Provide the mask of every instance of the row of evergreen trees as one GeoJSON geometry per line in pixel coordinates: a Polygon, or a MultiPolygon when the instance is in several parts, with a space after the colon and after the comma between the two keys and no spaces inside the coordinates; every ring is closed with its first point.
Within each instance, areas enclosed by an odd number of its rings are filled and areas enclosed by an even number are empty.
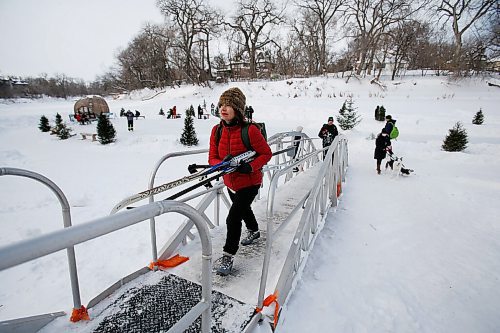
{"type": "MultiPolygon", "coordinates": [[[[442,149],[449,152],[462,151],[467,147],[468,139],[467,132],[460,122],[457,122],[445,138],[443,142],[442,149]]],[[[361,122],[360,117],[355,110],[353,99],[349,98],[343,104],[336,119],[339,125],[342,130],[348,130],[352,129],[361,122]]],[[[55,120],[55,126],[51,127],[48,118],[43,115],[40,119],[39,128],[42,132],[50,132],[56,135],[62,140],[68,139],[71,135],[72,129],[68,127],[62,120],[61,114],[57,113],[55,120]]],[[[184,128],[180,139],[180,143],[186,146],[196,146],[199,142],[194,126],[194,108],[185,110],[184,128]]],[[[101,114],[98,118],[97,131],[98,139],[101,144],[108,144],[115,141],[116,131],[110,121],[105,115],[101,114]]],[[[484,115],[481,108],[472,119],[472,124],[480,125],[484,123],[484,115]]],[[[377,105],[377,110],[380,114],[380,109],[377,105]]]]}
{"type": "MultiPolygon", "coordinates": [[[[51,128],[48,118],[44,115],[41,116],[38,128],[43,132],[50,132],[50,133],[58,136],[62,140],[68,139],[69,137],[73,136],[71,133],[73,130],[64,123],[61,116],[58,112],[55,118],[55,125],[51,128]]],[[[97,135],[98,139],[101,144],[108,144],[115,141],[116,133],[114,127],[108,118],[104,114],[100,114],[98,118],[97,129],[97,135]]]]}

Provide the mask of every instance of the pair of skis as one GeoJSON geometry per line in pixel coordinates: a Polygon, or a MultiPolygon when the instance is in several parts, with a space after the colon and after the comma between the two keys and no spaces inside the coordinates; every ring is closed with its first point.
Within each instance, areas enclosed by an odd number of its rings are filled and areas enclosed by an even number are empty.
{"type": "Polygon", "coordinates": [[[255,151],[248,151],[237,156],[223,161],[213,166],[207,166],[208,168],[198,171],[174,181],[163,184],[148,190],[146,190],[126,198],[119,203],[111,210],[110,215],[131,204],[151,196],[190,182],[196,180],[200,180],[201,182],[185,189],[163,200],[172,200],[198,187],[209,184],[212,181],[228,173],[235,171],[242,162],[248,162],[252,160],[256,154],[255,151]],[[210,174],[214,174],[213,176],[209,177],[210,174]]]}

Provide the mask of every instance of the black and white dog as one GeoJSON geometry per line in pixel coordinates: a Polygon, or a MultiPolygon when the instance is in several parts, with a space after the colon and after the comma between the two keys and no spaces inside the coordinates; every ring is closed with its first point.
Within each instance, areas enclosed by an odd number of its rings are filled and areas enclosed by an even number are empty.
{"type": "Polygon", "coordinates": [[[414,172],[414,170],[405,167],[403,163],[402,162],[403,158],[395,156],[392,152],[388,151],[387,152],[390,160],[386,162],[386,167],[385,165],[386,170],[389,166],[394,173],[394,174],[399,175],[399,174],[407,176],[408,174],[409,176],[411,172],[414,172]]]}

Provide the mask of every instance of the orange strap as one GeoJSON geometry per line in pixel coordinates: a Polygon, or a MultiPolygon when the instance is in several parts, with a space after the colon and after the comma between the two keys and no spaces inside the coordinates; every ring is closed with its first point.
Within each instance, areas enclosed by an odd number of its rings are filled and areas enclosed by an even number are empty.
{"type": "MultiPolygon", "coordinates": [[[[280,305],[279,305],[277,297],[277,292],[275,292],[275,293],[268,296],[263,302],[263,307],[271,305],[273,303],[275,303],[274,318],[274,329],[275,329],[277,324],[279,312],[280,305]]],[[[257,307],[256,310],[256,312],[260,312],[264,309],[262,308],[257,307]]]]}
{"type": "Polygon", "coordinates": [[[169,268],[175,267],[189,260],[189,257],[183,257],[178,254],[176,254],[176,255],[168,259],[164,260],[160,260],[155,262],[151,262],[149,266],[149,267],[152,271],[154,267],[157,266],[164,269],[169,268]]]}
{"type": "Polygon", "coordinates": [[[90,320],[87,309],[82,305],[81,308],[77,309],[73,308],[71,318],[70,316],[70,321],[75,323],[81,320],[90,320]]]}

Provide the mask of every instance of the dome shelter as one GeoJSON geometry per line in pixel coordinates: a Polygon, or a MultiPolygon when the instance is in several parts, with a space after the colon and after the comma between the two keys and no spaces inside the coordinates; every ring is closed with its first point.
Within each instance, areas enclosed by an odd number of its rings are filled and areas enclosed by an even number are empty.
{"type": "Polygon", "coordinates": [[[109,107],[107,103],[103,97],[95,95],[91,96],[84,98],[77,101],[74,106],[74,114],[80,113],[83,114],[87,114],[95,117],[103,113],[109,113],[109,107]]]}

